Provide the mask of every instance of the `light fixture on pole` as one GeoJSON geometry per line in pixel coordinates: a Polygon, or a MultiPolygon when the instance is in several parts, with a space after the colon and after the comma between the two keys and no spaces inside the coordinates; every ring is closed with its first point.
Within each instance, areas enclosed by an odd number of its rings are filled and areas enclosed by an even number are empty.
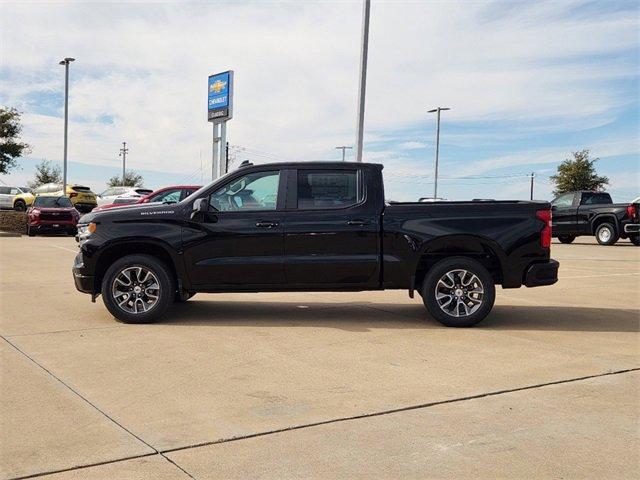
{"type": "Polygon", "coordinates": [[[342,150],[342,160],[344,163],[345,159],[345,153],[346,149],[351,149],[354,147],[348,146],[338,146],[334,148],[337,149],[342,150]]]}
{"type": "Polygon", "coordinates": [[[438,107],[427,112],[432,113],[437,112],[437,123],[436,140],[435,163],[434,189],[434,202],[437,198],[438,173],[439,149],[440,127],[440,116],[442,111],[450,110],[450,108],[444,107],[438,107]]]}
{"type": "Polygon", "coordinates": [[[370,0],[363,0],[363,18],[360,61],[359,80],[357,123],[356,146],[355,158],[356,162],[362,162],[363,146],[364,117],[366,90],[366,80],[367,70],[368,48],[370,5],[370,0]]]}
{"type": "Polygon", "coordinates": [[[63,182],[62,195],[66,197],[67,175],[67,161],[68,139],[68,105],[69,83],[69,64],[76,59],[67,56],[65,59],[60,61],[59,64],[65,66],[65,92],[64,115],[64,136],[63,159],[63,182]]]}
{"type": "Polygon", "coordinates": [[[126,146],[126,142],[123,142],[123,146],[120,150],[119,157],[120,155],[123,159],[122,174],[122,186],[127,186],[125,185],[126,173],[126,154],[127,154],[129,150],[126,146]]]}

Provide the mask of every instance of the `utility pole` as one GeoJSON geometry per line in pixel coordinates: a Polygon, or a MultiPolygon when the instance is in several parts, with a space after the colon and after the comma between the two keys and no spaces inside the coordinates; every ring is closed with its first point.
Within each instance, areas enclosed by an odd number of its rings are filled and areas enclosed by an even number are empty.
{"type": "Polygon", "coordinates": [[[428,113],[432,113],[437,112],[437,123],[436,140],[435,163],[434,189],[434,202],[437,198],[438,173],[439,151],[440,125],[441,110],[442,111],[450,110],[450,108],[444,107],[438,107],[435,109],[429,110],[428,113]]]}
{"type": "Polygon", "coordinates": [[[356,151],[356,162],[362,162],[363,146],[364,117],[366,90],[367,61],[368,55],[369,19],[370,15],[370,0],[363,0],[363,13],[362,36],[359,79],[358,105],[357,118],[356,151]]]}
{"type": "Polygon", "coordinates": [[[65,58],[58,63],[65,66],[65,93],[64,116],[64,136],[63,159],[63,180],[62,195],[66,197],[67,175],[67,162],[68,140],[68,106],[69,84],[69,66],[71,62],[75,61],[75,59],[70,57],[65,58]]]}
{"type": "Polygon", "coordinates": [[[536,173],[532,172],[530,178],[530,200],[533,200],[534,190],[534,180],[535,174],[536,173]]]}
{"type": "Polygon", "coordinates": [[[123,142],[123,146],[120,150],[119,157],[120,155],[123,159],[122,176],[122,186],[125,186],[126,170],[125,172],[126,162],[126,154],[127,154],[129,150],[126,146],[126,142],[123,142]]]}
{"type": "Polygon", "coordinates": [[[351,149],[354,147],[348,146],[338,146],[334,148],[337,149],[342,150],[342,160],[344,163],[345,159],[345,150],[347,149],[351,149]]]}

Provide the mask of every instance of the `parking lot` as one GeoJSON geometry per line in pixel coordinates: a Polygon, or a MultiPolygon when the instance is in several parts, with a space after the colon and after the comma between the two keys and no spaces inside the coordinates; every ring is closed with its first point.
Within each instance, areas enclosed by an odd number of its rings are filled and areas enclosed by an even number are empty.
{"type": "Polygon", "coordinates": [[[78,246],[72,237],[0,238],[2,363],[1,414],[3,479],[51,474],[54,479],[351,478],[637,478],[640,467],[640,348],[640,250],[626,241],[605,248],[586,238],[569,245],[553,244],[552,254],[561,262],[560,281],[552,287],[499,291],[493,313],[475,329],[448,329],[429,319],[419,298],[410,299],[405,291],[350,293],[198,294],[185,305],[174,305],[165,321],[151,325],[128,325],[116,322],[101,303],[75,291],[70,269],[78,246]]]}

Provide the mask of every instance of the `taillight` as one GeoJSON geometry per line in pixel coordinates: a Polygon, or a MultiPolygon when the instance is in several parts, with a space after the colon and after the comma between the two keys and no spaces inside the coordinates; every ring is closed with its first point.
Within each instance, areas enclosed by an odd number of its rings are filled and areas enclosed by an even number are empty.
{"type": "Polygon", "coordinates": [[[540,233],[540,243],[542,248],[550,248],[551,242],[551,234],[552,236],[551,223],[552,217],[551,210],[538,210],[536,213],[536,218],[544,222],[545,226],[543,228],[540,233]]]}
{"type": "Polygon", "coordinates": [[[77,192],[72,192],[69,194],[69,198],[73,198],[79,195],[78,194],[77,192]]]}
{"type": "Polygon", "coordinates": [[[631,204],[630,204],[626,209],[629,219],[632,220],[636,217],[637,213],[637,211],[635,205],[631,204]]]}

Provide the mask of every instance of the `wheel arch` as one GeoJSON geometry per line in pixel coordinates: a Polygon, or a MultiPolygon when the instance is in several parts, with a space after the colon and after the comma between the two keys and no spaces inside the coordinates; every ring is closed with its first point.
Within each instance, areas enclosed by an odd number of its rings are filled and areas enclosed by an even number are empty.
{"type": "Polygon", "coordinates": [[[618,220],[616,216],[612,214],[600,214],[595,216],[591,222],[591,234],[594,235],[596,234],[596,231],[599,226],[604,223],[611,223],[614,227],[617,233],[620,233],[619,225],[618,224],[618,220]]]}
{"type": "Polygon", "coordinates": [[[414,272],[415,278],[414,287],[420,290],[422,282],[430,268],[441,260],[455,256],[471,258],[480,262],[490,273],[496,284],[501,284],[504,276],[503,270],[506,259],[504,252],[495,242],[488,238],[475,235],[450,235],[436,238],[422,246],[417,264],[414,272]]]}
{"type": "Polygon", "coordinates": [[[156,258],[166,265],[175,281],[177,286],[179,283],[179,277],[176,262],[170,252],[169,248],[158,241],[150,239],[148,240],[140,240],[122,241],[111,244],[102,250],[96,261],[96,266],[94,280],[94,291],[100,292],[102,283],[105,274],[111,264],[118,259],[128,255],[133,255],[137,254],[148,255],[156,258]]]}

